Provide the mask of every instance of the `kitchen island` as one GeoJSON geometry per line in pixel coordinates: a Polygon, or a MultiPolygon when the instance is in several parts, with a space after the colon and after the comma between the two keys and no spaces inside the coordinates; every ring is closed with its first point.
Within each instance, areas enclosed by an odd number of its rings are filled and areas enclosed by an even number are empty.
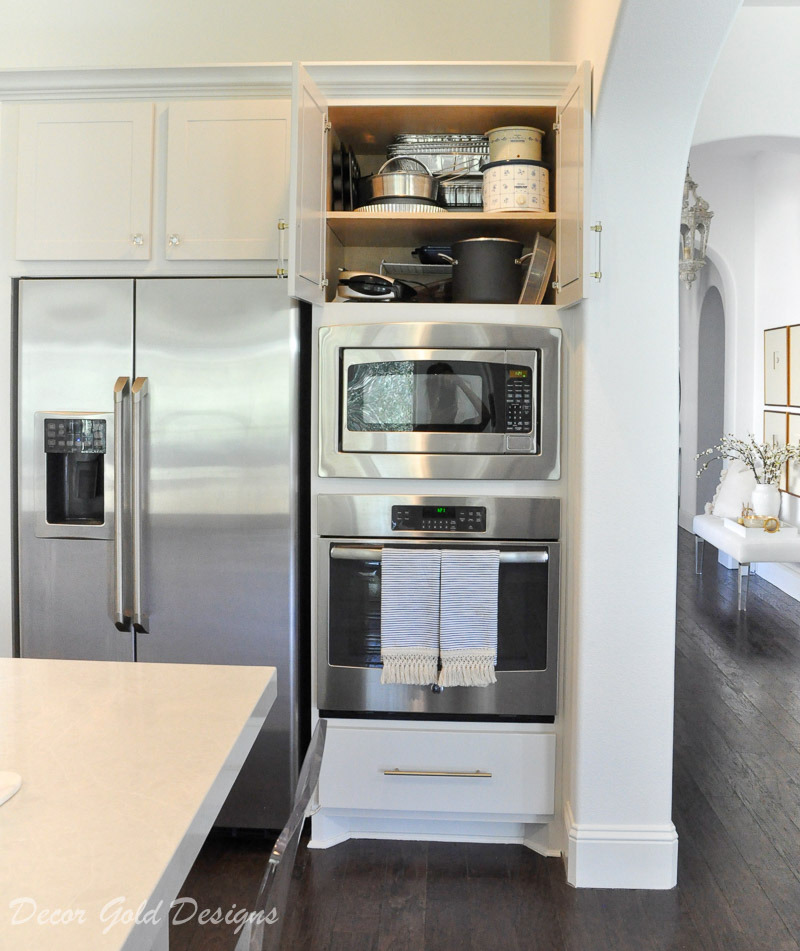
{"type": "MultiPolygon", "coordinates": [[[[0,807],[0,946],[6,951],[79,951],[167,948],[168,912],[274,701],[277,687],[274,668],[0,658],[0,770],[20,773],[22,788],[0,807]]],[[[247,895],[236,907],[245,907],[247,895]]]]}

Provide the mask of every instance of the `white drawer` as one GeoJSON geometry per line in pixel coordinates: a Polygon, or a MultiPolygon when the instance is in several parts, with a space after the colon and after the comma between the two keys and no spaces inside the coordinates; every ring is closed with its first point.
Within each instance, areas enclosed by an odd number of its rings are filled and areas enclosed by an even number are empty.
{"type": "Polygon", "coordinates": [[[554,813],[555,734],[540,733],[426,730],[405,727],[379,728],[329,726],[319,784],[319,805],[325,809],[455,813],[516,816],[545,816],[554,813]],[[483,773],[491,776],[453,775],[401,775],[405,773],[483,773]],[[386,774],[397,769],[401,774],[386,774]]]}

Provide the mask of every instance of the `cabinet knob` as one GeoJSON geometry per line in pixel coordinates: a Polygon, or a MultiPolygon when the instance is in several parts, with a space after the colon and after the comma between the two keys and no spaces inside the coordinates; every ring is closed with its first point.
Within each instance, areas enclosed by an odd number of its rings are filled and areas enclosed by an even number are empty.
{"type": "Polygon", "coordinates": [[[170,246],[174,247],[180,245],[180,237],[176,234],[170,234],[168,237],[168,242],[170,246]]]}
{"type": "Polygon", "coordinates": [[[135,246],[142,246],[144,242],[143,233],[136,233],[131,235],[131,243],[135,246]]]}

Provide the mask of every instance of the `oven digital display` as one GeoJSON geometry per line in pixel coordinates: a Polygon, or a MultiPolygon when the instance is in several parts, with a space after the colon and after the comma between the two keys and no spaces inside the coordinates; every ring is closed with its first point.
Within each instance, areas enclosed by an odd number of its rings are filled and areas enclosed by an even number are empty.
{"type": "Polygon", "coordinates": [[[482,506],[395,506],[391,509],[391,526],[393,531],[443,531],[466,532],[486,532],[486,508],[482,506]]]}

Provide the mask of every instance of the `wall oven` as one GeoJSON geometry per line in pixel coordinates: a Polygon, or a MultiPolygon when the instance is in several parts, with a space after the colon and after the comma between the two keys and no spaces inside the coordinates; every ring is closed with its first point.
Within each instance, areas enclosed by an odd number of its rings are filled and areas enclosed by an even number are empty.
{"type": "Polygon", "coordinates": [[[560,475],[560,396],[561,330],[550,328],[484,324],[400,323],[328,326],[320,329],[319,468],[320,476],[487,479],[557,479],[560,475]]]}
{"type": "Polygon", "coordinates": [[[559,625],[560,500],[552,498],[427,497],[412,495],[322,495],[318,497],[317,606],[317,704],[322,715],[332,717],[379,717],[552,722],[556,711],[559,625]],[[381,561],[384,548],[411,547],[489,549],[499,550],[497,682],[487,687],[439,687],[381,683],[381,561]]]}

